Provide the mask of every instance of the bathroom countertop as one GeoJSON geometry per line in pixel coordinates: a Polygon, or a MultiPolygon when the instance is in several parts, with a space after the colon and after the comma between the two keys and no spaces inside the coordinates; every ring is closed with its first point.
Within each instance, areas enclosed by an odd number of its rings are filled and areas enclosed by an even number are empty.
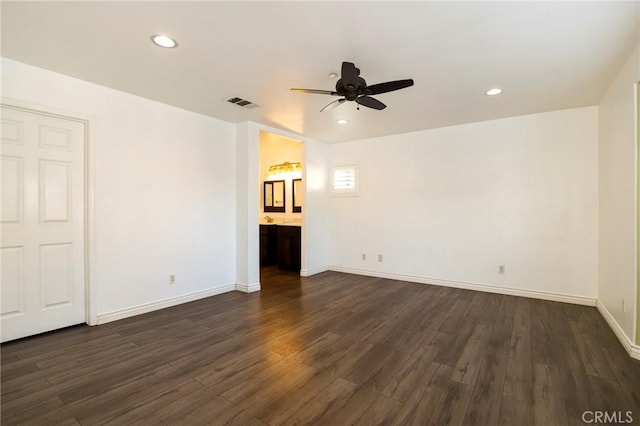
{"type": "Polygon", "coordinates": [[[287,226],[291,226],[300,227],[303,225],[299,222],[285,222],[287,223],[281,222],[273,222],[269,223],[261,221],[260,224],[261,225],[268,225],[287,226]]]}

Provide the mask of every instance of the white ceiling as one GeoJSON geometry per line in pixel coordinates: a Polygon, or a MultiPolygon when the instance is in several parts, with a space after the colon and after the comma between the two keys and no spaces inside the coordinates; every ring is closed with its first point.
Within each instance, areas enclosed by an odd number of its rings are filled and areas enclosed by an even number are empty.
{"type": "Polygon", "coordinates": [[[638,42],[639,2],[267,2],[2,2],[2,56],[232,122],[252,120],[298,133],[326,142],[336,142],[595,104],[638,42]],[[376,97],[389,106],[382,111],[359,109],[351,101],[327,113],[318,111],[335,97],[288,92],[291,87],[334,90],[335,81],[328,78],[330,71],[340,72],[341,61],[354,61],[369,84],[413,77],[416,86],[376,97]],[[169,34],[179,42],[178,49],[161,49],[150,43],[150,34],[169,34]],[[224,101],[236,95],[261,105],[248,111],[224,101]],[[505,89],[501,96],[489,97],[483,93],[494,85],[505,89]],[[339,118],[347,118],[350,124],[341,126],[334,121],[339,118]]]}

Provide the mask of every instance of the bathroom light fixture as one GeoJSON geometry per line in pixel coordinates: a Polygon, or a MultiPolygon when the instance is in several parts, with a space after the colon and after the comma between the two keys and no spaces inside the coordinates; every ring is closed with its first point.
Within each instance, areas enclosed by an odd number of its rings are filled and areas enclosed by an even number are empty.
{"type": "Polygon", "coordinates": [[[338,124],[343,125],[348,123],[348,120],[344,119],[339,119],[335,122],[338,124]]]}
{"type": "Polygon", "coordinates": [[[271,166],[268,171],[270,174],[293,173],[298,172],[298,173],[302,171],[301,163],[297,162],[292,163],[288,162],[283,163],[271,166]]]}
{"type": "Polygon", "coordinates": [[[165,35],[153,35],[152,34],[151,39],[153,43],[160,47],[167,48],[173,48],[177,47],[178,43],[173,39],[165,35]]]}
{"type": "Polygon", "coordinates": [[[498,88],[493,88],[491,89],[490,89],[485,92],[487,94],[485,95],[491,96],[500,95],[498,94],[502,93],[502,89],[498,88]]]}

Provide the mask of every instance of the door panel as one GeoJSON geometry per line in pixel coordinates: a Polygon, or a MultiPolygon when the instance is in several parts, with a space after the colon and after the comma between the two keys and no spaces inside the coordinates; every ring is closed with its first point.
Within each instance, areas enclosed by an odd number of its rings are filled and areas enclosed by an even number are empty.
{"type": "Polygon", "coordinates": [[[2,342],[85,322],[85,230],[85,170],[84,158],[86,138],[84,122],[2,106],[1,124],[2,176],[1,242],[2,246],[2,310],[1,314],[2,342]]]}
{"type": "Polygon", "coordinates": [[[40,273],[41,279],[40,298],[43,309],[72,303],[73,274],[72,271],[73,264],[72,259],[72,245],[68,243],[60,244],[46,244],[40,246],[40,273]]]}
{"type": "Polygon", "coordinates": [[[72,141],[73,137],[70,133],[69,129],[44,125],[39,125],[39,143],[41,148],[68,151],[72,151],[72,141]]]}
{"type": "Polygon", "coordinates": [[[24,303],[22,289],[24,285],[23,278],[24,274],[23,265],[23,257],[24,247],[7,247],[1,249],[1,257],[0,261],[2,265],[1,280],[1,291],[2,295],[1,308],[1,314],[2,318],[24,314],[24,303]]]}
{"type": "Polygon", "coordinates": [[[0,120],[1,126],[1,140],[3,144],[17,144],[21,145],[23,140],[23,129],[22,122],[9,119],[4,117],[0,120]]]}
{"type": "Polygon", "coordinates": [[[2,204],[1,208],[0,219],[3,224],[20,224],[22,221],[22,208],[23,192],[22,177],[23,173],[22,158],[18,157],[13,157],[2,155],[1,161],[2,173],[2,183],[1,187],[2,195],[2,204]]]}
{"type": "Polygon", "coordinates": [[[40,217],[42,222],[70,222],[69,212],[72,201],[71,186],[71,181],[70,177],[72,167],[71,163],[41,160],[40,165],[40,176],[41,180],[40,185],[40,217]]]}

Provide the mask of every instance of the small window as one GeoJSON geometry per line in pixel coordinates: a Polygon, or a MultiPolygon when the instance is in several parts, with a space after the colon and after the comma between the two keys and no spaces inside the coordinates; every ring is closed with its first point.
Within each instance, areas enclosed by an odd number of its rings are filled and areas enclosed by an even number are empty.
{"type": "Polygon", "coordinates": [[[358,196],[358,168],[356,164],[352,165],[342,166],[332,168],[331,183],[331,192],[333,196],[358,196]]]}

